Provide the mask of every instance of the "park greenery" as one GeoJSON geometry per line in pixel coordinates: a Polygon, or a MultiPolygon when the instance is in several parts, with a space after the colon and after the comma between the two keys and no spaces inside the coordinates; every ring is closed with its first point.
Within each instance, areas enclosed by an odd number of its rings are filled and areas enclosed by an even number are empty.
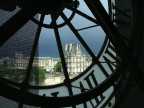
{"type": "MultiPolygon", "coordinates": [[[[4,65],[1,65],[0,68],[0,76],[16,82],[22,82],[24,80],[26,72],[26,69],[20,69],[12,67],[8,67],[4,65]]],[[[31,74],[29,83],[30,82],[32,84],[36,84],[40,85],[43,84],[45,79],[46,79],[45,75],[46,71],[45,69],[41,67],[35,67],[37,66],[33,67],[32,66],[32,70],[31,74]]]]}
{"type": "Polygon", "coordinates": [[[30,77],[31,81],[31,82],[36,81],[35,83],[39,84],[39,85],[43,84],[46,78],[45,73],[46,75],[46,70],[42,67],[33,67],[32,70],[31,79],[30,77]]]}
{"type": "Polygon", "coordinates": [[[61,66],[61,61],[58,61],[56,65],[54,67],[54,71],[57,72],[61,72],[61,68],[62,64],[61,66]]]}

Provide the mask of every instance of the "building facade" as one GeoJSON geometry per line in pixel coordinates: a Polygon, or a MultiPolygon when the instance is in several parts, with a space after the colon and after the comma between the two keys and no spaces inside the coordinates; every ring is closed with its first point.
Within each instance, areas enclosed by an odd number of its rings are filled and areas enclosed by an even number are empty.
{"type": "Polygon", "coordinates": [[[54,71],[54,67],[58,62],[59,60],[60,62],[60,58],[44,57],[39,57],[37,58],[38,62],[38,66],[45,68],[47,72],[54,72],[55,70],[54,71]]]}
{"type": "MultiPolygon", "coordinates": [[[[6,57],[0,59],[0,65],[2,65],[6,64],[8,68],[9,67],[10,69],[10,67],[22,69],[26,69],[27,67],[27,65],[29,61],[29,57],[25,57],[22,53],[16,52],[14,58],[6,57]]],[[[46,69],[47,72],[54,72],[54,67],[58,62],[59,60],[60,62],[60,58],[45,57],[35,57],[33,62],[33,66],[44,67],[42,68],[46,69]]]]}
{"type": "Polygon", "coordinates": [[[69,75],[76,75],[84,71],[91,63],[91,59],[83,53],[81,49],[79,44],[77,43],[78,44],[69,43],[71,44],[66,44],[65,47],[65,53],[64,53],[67,66],[67,68],[69,75]]]}

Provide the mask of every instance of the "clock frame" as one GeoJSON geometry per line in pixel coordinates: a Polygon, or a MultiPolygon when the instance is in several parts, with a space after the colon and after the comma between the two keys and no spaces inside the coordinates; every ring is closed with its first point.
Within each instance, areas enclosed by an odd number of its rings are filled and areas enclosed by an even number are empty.
{"type": "MultiPolygon", "coordinates": [[[[1,39],[1,46],[19,29],[37,13],[41,13],[41,17],[39,22],[33,18],[33,21],[38,24],[38,27],[31,53],[27,69],[24,81],[20,83],[13,82],[1,77],[0,81],[2,90],[0,90],[0,94],[5,97],[12,100],[19,102],[19,106],[23,107],[23,103],[24,104],[40,107],[62,107],[85,108],[94,108],[109,107],[113,107],[120,97],[121,93],[125,91],[125,90],[129,84],[131,76],[130,72],[137,77],[136,79],[137,83],[142,87],[143,83],[143,76],[139,68],[132,57],[132,50],[130,51],[132,47],[130,41],[132,38],[131,36],[133,20],[132,13],[132,1],[129,9],[123,10],[117,6],[118,2],[111,0],[108,1],[109,9],[109,16],[103,7],[100,1],[96,0],[84,0],[84,1],[94,16],[93,18],[76,9],[81,4],[77,0],[73,1],[69,0],[68,3],[74,3],[74,6],[67,5],[67,1],[61,0],[61,3],[66,5],[68,9],[73,11],[69,19],[63,12],[63,6],[57,6],[56,10],[52,8],[48,9],[53,11],[46,11],[48,8],[44,8],[41,10],[38,9],[39,5],[37,4],[45,5],[39,1],[35,1],[25,6],[19,6],[23,8],[5,23],[1,27],[0,31],[0,35],[2,35],[6,38],[1,39]],[[65,79],[63,83],[55,85],[49,86],[35,86],[29,85],[30,74],[38,42],[41,30],[43,26],[50,28],[54,30],[55,36],[61,59],[64,72],[65,79]],[[82,73],[76,77],[70,80],[67,70],[66,63],[64,59],[64,54],[62,49],[62,45],[58,28],[64,26],[67,25],[75,35],[80,42],[90,55],[92,59],[92,64],[82,73]],[[89,20],[102,27],[106,35],[105,41],[100,51],[98,56],[94,55],[90,48],[73,25],[71,22],[75,14],[78,14],[89,20]],[[45,14],[51,13],[52,23],[48,25],[43,24],[45,14]],[[56,21],[58,16],[61,16],[65,23],[58,25],[56,21]],[[121,33],[124,31],[120,29],[124,29],[129,31],[129,34],[125,35],[121,33]],[[31,92],[33,90],[40,90],[40,94],[38,95],[31,92]],[[139,74],[135,73],[134,70],[138,70],[139,74]],[[15,23],[18,25],[11,29],[15,23]],[[13,92],[12,96],[9,91],[13,92]],[[10,32],[6,32],[7,29],[10,32]],[[17,22],[14,21],[20,20],[17,22]],[[139,80],[137,78],[141,79],[139,80]]],[[[131,0],[126,0],[130,3],[131,0]]]]}

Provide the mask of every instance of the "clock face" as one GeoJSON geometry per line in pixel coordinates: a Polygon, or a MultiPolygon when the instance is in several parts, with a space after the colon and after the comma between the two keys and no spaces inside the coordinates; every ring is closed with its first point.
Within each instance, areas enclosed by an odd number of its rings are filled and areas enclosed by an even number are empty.
{"type": "Polygon", "coordinates": [[[39,107],[55,107],[78,108],[100,108],[104,107],[106,108],[113,107],[120,97],[121,93],[125,90],[125,86],[129,83],[129,73],[123,68],[122,59],[123,59],[122,46],[121,45],[123,41],[127,48],[130,46],[129,41],[131,39],[132,21],[132,5],[131,0],[127,0],[127,5],[124,0],[119,1],[111,0],[102,0],[98,1],[94,0],[69,0],[67,1],[61,0],[57,4],[55,0],[50,2],[44,1],[42,2],[38,1],[22,3],[18,3],[18,6],[22,9],[17,9],[13,12],[3,12],[3,14],[8,14],[12,17],[3,20],[0,32],[6,38],[3,38],[0,44],[1,55],[1,86],[6,91],[0,91],[2,96],[3,96],[14,101],[18,101],[19,106],[24,107],[25,105],[29,105],[39,107]],[[119,46],[117,43],[117,32],[122,41],[119,46]],[[16,96],[13,96],[7,91],[11,91],[15,94],[20,94],[16,96]]]}

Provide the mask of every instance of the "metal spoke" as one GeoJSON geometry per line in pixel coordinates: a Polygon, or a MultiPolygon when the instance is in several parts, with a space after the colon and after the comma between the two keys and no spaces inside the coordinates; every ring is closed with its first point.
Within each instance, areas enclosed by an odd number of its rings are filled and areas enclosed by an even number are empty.
{"type": "MultiPolygon", "coordinates": [[[[64,75],[66,80],[69,80],[69,77],[66,64],[63,51],[62,45],[60,37],[59,32],[57,28],[54,28],[55,35],[56,39],[59,52],[61,58],[63,71],[64,71],[64,75]]],[[[56,24],[56,20],[55,22],[53,17],[52,20],[53,18],[53,24],[56,24]]]]}
{"type": "Polygon", "coordinates": [[[88,52],[92,58],[93,62],[97,63],[97,64],[103,72],[107,78],[109,76],[107,72],[98,60],[98,59],[94,54],[87,44],[83,39],[76,29],[75,28],[67,18],[63,12],[61,15],[61,16],[66,23],[67,21],[67,24],[72,31],[75,35],[79,41],[80,41],[83,46],[88,52]]]}
{"type": "Polygon", "coordinates": [[[25,24],[29,21],[31,17],[33,17],[37,12],[38,4],[39,3],[35,1],[31,3],[30,4],[23,8],[18,12],[11,18],[5,23],[0,27],[0,37],[1,35],[0,40],[1,40],[0,42],[0,46],[2,46],[12,35],[16,32],[25,24]]]}
{"type": "Polygon", "coordinates": [[[92,25],[94,26],[90,26],[79,29],[76,30],[79,31],[80,31],[92,28],[99,26],[100,25],[92,25]]]}
{"type": "Polygon", "coordinates": [[[85,48],[93,59],[95,58],[95,55],[94,54],[86,43],[83,39],[75,28],[71,23],[71,21],[70,23],[67,17],[66,17],[64,13],[62,13],[61,16],[66,23],[67,21],[67,24],[72,31],[75,35],[79,41],[80,41],[83,46],[84,48],[85,46],[85,48]]]}
{"type": "Polygon", "coordinates": [[[124,64],[124,66],[128,68],[132,74],[135,80],[143,92],[144,92],[144,76],[139,67],[136,63],[132,55],[127,46],[121,37],[121,36],[118,31],[116,27],[114,25],[106,11],[99,0],[84,0],[87,5],[95,17],[99,22],[101,26],[117,50],[118,55],[121,57],[124,64]]]}
{"type": "Polygon", "coordinates": [[[99,24],[97,20],[93,18],[82,12],[78,10],[74,10],[73,8],[69,7],[66,8],[72,11],[74,11],[79,15],[85,18],[94,23],[99,24]]]}
{"type": "MultiPolygon", "coordinates": [[[[54,30],[56,39],[59,52],[61,58],[62,66],[65,78],[64,83],[65,81],[65,84],[68,88],[69,94],[72,95],[73,93],[72,92],[70,80],[68,73],[67,67],[64,55],[61,41],[59,33],[58,28],[55,27],[54,30]]],[[[53,15],[50,17],[52,17],[53,23],[54,24],[56,25],[56,21],[53,15]]]]}
{"type": "Polygon", "coordinates": [[[51,21],[50,25],[53,25],[55,21],[59,18],[60,14],[60,13],[66,8],[62,5],[58,12],[55,14],[53,18],[55,18],[51,21]]]}
{"type": "MultiPolygon", "coordinates": [[[[65,78],[64,82],[68,89],[69,93],[69,95],[73,95],[73,92],[71,86],[71,82],[68,74],[67,67],[64,55],[61,41],[59,33],[58,28],[55,27],[54,30],[57,43],[58,49],[59,49],[59,53],[61,58],[63,70],[65,78]]],[[[53,24],[57,25],[56,23],[56,19],[55,21],[56,18],[55,19],[53,15],[52,14],[51,18],[52,16],[53,24]]],[[[76,108],[76,106],[72,106],[72,108],[76,108]]]]}
{"type": "MultiPolygon", "coordinates": [[[[36,35],[34,41],[32,48],[30,57],[29,62],[27,68],[27,69],[24,81],[23,80],[24,86],[28,86],[27,85],[29,82],[31,72],[34,59],[36,50],[37,48],[40,35],[42,27],[40,24],[37,29],[36,35]]],[[[44,20],[45,15],[43,15],[42,13],[40,20],[41,24],[44,20]]]]}

